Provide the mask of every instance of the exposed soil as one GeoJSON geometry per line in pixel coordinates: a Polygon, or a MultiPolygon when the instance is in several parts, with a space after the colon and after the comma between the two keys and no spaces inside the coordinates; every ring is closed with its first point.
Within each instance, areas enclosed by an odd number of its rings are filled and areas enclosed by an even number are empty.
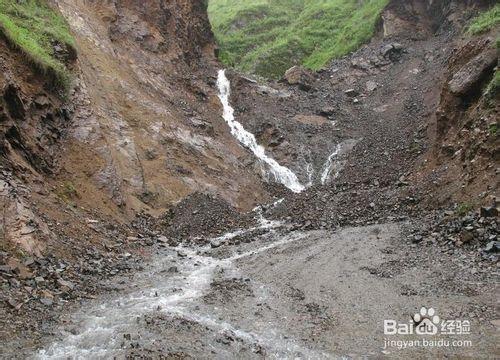
{"type": "Polygon", "coordinates": [[[58,5],[74,30],[79,47],[78,76],[69,104],[57,96],[16,52],[1,44],[2,100],[0,111],[2,142],[0,188],[3,210],[0,256],[0,358],[127,358],[131,359],[232,358],[498,358],[498,250],[498,136],[491,129],[498,116],[498,99],[484,94],[498,60],[493,45],[497,30],[473,38],[462,35],[465,22],[488,1],[391,2],[371,43],[317,73],[294,67],[281,82],[263,82],[229,71],[236,120],[252,133],[270,156],[296,173],[306,190],[295,194],[262,175],[266,169],[230,133],[217,98],[214,46],[203,4],[197,2],[125,1],[105,2],[59,0],[58,5]],[[407,323],[422,307],[433,308],[442,320],[470,320],[470,334],[426,338],[471,341],[472,346],[385,348],[385,340],[422,339],[418,336],[384,336],[383,321],[389,319],[407,323]]]}

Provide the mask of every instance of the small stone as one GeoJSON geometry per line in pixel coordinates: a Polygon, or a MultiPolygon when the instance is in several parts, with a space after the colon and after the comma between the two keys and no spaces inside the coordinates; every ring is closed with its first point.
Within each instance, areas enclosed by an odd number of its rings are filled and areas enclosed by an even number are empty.
{"type": "Polygon", "coordinates": [[[15,288],[19,288],[21,285],[19,281],[15,278],[10,278],[9,281],[10,286],[15,288]]]}
{"type": "Polygon", "coordinates": [[[62,279],[58,279],[57,282],[58,286],[63,290],[67,291],[75,289],[74,288],[74,284],[68,281],[66,281],[62,279]]]}
{"type": "Polygon", "coordinates": [[[464,231],[462,234],[461,240],[463,243],[467,243],[473,240],[474,236],[472,232],[470,231],[464,231]]]}
{"type": "Polygon", "coordinates": [[[335,110],[335,108],[331,107],[325,107],[321,109],[317,112],[318,115],[328,117],[334,114],[335,110]]]}
{"type": "Polygon", "coordinates": [[[376,82],[371,80],[366,83],[366,87],[367,91],[371,92],[377,89],[378,86],[376,82]]]}
{"type": "Polygon", "coordinates": [[[11,267],[7,265],[0,265],[0,272],[9,273],[12,271],[11,267]]]}
{"type": "Polygon", "coordinates": [[[347,89],[349,90],[345,90],[344,92],[348,97],[352,97],[353,98],[359,95],[359,92],[354,89],[347,89]]]}
{"type": "Polygon", "coordinates": [[[217,248],[221,246],[222,245],[222,241],[215,239],[214,239],[210,241],[210,244],[211,248],[217,248]]]}
{"type": "Polygon", "coordinates": [[[495,207],[481,207],[480,212],[480,216],[486,218],[493,217],[497,217],[498,215],[498,209],[495,207]]]}
{"type": "Polygon", "coordinates": [[[168,238],[165,236],[158,236],[157,240],[162,243],[168,243],[168,238]]]}
{"type": "Polygon", "coordinates": [[[178,273],[178,268],[176,266],[172,266],[168,268],[167,272],[170,273],[178,273]]]}
{"type": "Polygon", "coordinates": [[[486,246],[484,249],[484,251],[489,253],[492,252],[498,252],[500,249],[500,242],[498,241],[490,241],[486,246]]]}
{"type": "Polygon", "coordinates": [[[20,306],[14,299],[10,298],[6,300],[6,303],[11,307],[15,309],[18,309],[20,306]]]}
{"type": "Polygon", "coordinates": [[[40,301],[43,305],[50,306],[53,304],[54,300],[54,296],[49,291],[45,290],[42,290],[40,294],[40,301]]]}
{"type": "Polygon", "coordinates": [[[310,91],[315,80],[313,74],[308,70],[300,66],[294,66],[285,72],[284,79],[289,85],[298,85],[299,89],[306,91],[310,91]]]}
{"type": "Polygon", "coordinates": [[[24,265],[26,266],[30,266],[34,264],[35,262],[34,258],[30,257],[28,258],[24,261],[24,265]]]}
{"type": "Polygon", "coordinates": [[[419,235],[414,235],[416,236],[413,236],[412,242],[415,243],[419,243],[423,240],[423,236],[419,235]]]}
{"type": "Polygon", "coordinates": [[[50,104],[49,99],[44,95],[39,95],[35,98],[34,102],[37,106],[42,107],[43,107],[50,104]]]}

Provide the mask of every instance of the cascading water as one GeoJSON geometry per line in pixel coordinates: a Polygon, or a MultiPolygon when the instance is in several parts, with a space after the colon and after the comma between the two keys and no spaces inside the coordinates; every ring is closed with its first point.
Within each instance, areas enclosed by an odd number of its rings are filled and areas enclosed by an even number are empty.
{"type": "Polygon", "coordinates": [[[269,168],[270,173],[274,176],[275,180],[279,182],[294,192],[302,192],[305,188],[299,181],[296,175],[289,169],[281,165],[276,161],[266,155],[264,147],[258,144],[254,135],[244,129],[242,125],[234,119],[234,110],[229,103],[230,91],[230,83],[225,74],[225,70],[220,70],[218,73],[218,78],[219,98],[223,106],[223,117],[229,126],[232,134],[240,143],[252,151],[257,158],[266,164],[269,168]]]}
{"type": "Polygon", "coordinates": [[[333,167],[335,158],[337,157],[341,149],[341,144],[339,144],[333,152],[328,158],[321,176],[321,185],[325,185],[328,180],[329,180],[332,168],[333,167]]]}

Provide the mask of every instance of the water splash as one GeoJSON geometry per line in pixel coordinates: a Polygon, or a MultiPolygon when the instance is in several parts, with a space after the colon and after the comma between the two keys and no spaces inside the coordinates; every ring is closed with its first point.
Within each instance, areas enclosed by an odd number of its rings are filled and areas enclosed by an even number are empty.
{"type": "Polygon", "coordinates": [[[324,185],[329,180],[334,163],[334,161],[338,155],[341,149],[341,144],[338,144],[334,151],[332,153],[328,158],[321,176],[321,184],[324,185]]]}
{"type": "Polygon", "coordinates": [[[264,147],[258,144],[254,135],[244,129],[242,125],[234,119],[234,110],[229,103],[230,91],[230,83],[225,74],[225,70],[220,70],[218,73],[218,78],[219,98],[223,106],[223,117],[229,126],[232,134],[241,144],[253,152],[255,156],[269,167],[269,171],[273,176],[277,182],[279,182],[292,191],[297,193],[303,191],[305,188],[299,181],[296,175],[289,169],[281,165],[275,160],[266,155],[264,147]]]}

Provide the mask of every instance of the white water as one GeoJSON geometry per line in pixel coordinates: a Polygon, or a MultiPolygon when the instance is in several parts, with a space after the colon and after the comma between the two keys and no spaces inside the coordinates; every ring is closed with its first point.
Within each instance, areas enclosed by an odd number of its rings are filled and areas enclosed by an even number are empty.
{"type": "Polygon", "coordinates": [[[326,163],[325,164],[324,169],[321,176],[321,184],[324,185],[329,179],[331,175],[332,168],[334,164],[334,161],[338,155],[341,149],[341,144],[339,144],[333,152],[328,158],[326,163]]]}
{"type": "Polygon", "coordinates": [[[225,70],[220,70],[218,73],[218,78],[219,98],[223,106],[223,117],[229,126],[232,134],[241,144],[251,150],[257,158],[267,165],[271,174],[272,174],[277,182],[279,182],[294,192],[302,192],[305,188],[299,181],[296,175],[289,169],[281,165],[275,160],[266,155],[264,147],[258,144],[254,135],[244,129],[242,125],[234,119],[234,110],[229,103],[230,91],[230,83],[225,74],[225,70]]]}
{"type": "MultiPolygon", "coordinates": [[[[270,351],[270,358],[288,359],[293,358],[312,358],[316,359],[329,358],[329,356],[304,347],[275,330],[273,324],[263,331],[258,333],[242,329],[219,318],[193,310],[193,304],[208,292],[216,269],[237,272],[237,261],[295,241],[303,240],[307,235],[294,233],[283,237],[276,241],[264,244],[259,247],[222,259],[217,259],[207,255],[200,255],[204,248],[193,249],[182,247],[174,248],[164,257],[159,259],[152,269],[142,274],[135,282],[137,290],[133,292],[84,310],[75,316],[75,320],[81,330],[73,334],[67,333],[62,340],[53,344],[36,355],[36,359],[99,359],[122,358],[124,354],[123,342],[123,334],[136,332],[136,320],[153,311],[160,311],[174,317],[179,317],[196,322],[218,332],[231,331],[247,344],[258,344],[270,351]],[[184,255],[182,264],[178,265],[179,273],[165,276],[165,271],[177,258],[177,252],[184,255]]],[[[277,224],[265,221],[261,226],[271,228],[277,224]]],[[[144,339],[148,339],[148,334],[143,332],[144,339]]]]}

